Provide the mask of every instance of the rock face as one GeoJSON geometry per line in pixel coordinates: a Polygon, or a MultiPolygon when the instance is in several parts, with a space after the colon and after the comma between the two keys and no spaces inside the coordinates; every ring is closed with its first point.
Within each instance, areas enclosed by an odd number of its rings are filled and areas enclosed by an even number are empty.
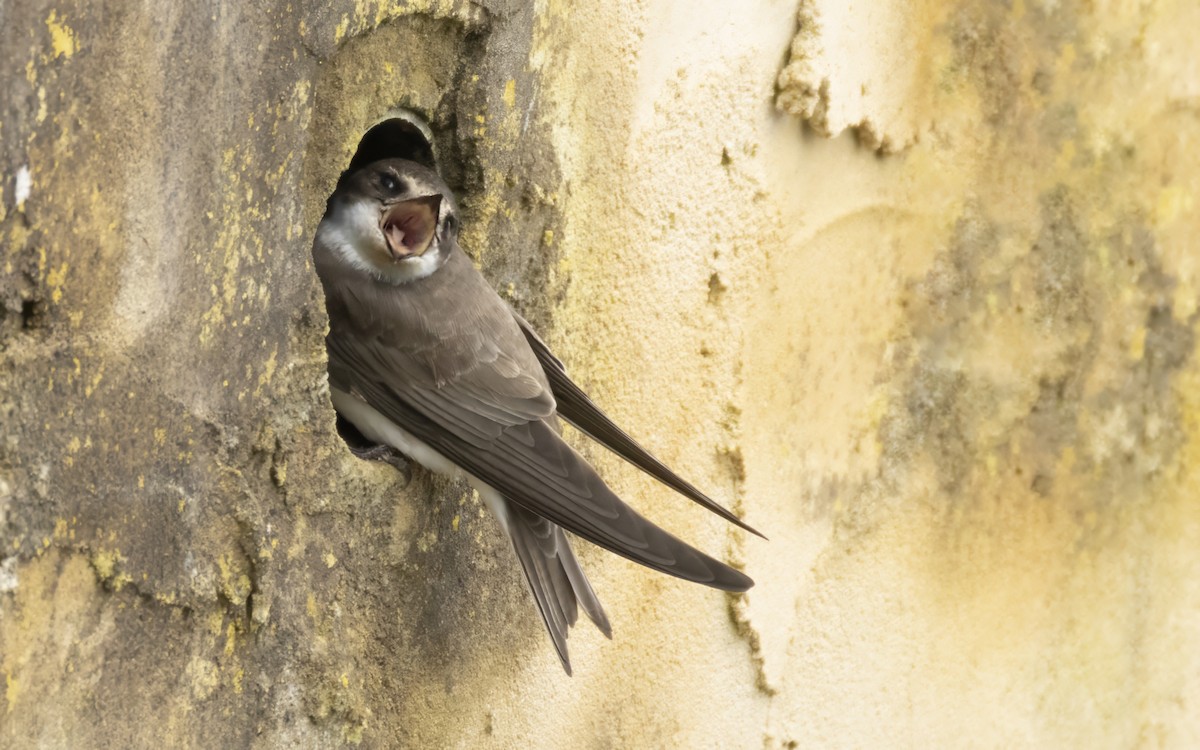
{"type": "Polygon", "coordinates": [[[446,2],[46,3],[0,5],[0,671],[0,744],[18,747],[401,747],[1193,746],[1200,743],[1200,507],[1200,364],[1196,352],[1200,168],[1200,60],[1191,41],[1200,11],[1188,1],[1103,8],[1084,2],[885,3],[862,17],[838,2],[446,2]],[[465,485],[356,460],[337,438],[324,375],[324,308],[308,250],[325,199],[365,129],[396,106],[429,118],[445,172],[464,209],[463,243],[504,296],[536,324],[595,398],[661,457],[769,534],[770,543],[746,537],[577,439],[612,485],[657,521],[745,568],[759,585],[740,598],[667,579],[589,547],[580,554],[615,625],[612,643],[584,625],[573,632],[574,679],[563,676],[504,540],[465,485]]]}

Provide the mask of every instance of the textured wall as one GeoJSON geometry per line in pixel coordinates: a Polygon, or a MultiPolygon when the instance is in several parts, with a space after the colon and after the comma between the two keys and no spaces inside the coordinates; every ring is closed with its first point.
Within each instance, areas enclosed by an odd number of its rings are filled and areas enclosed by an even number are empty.
{"type": "Polygon", "coordinates": [[[446,747],[1197,746],[1200,732],[1200,366],[1195,343],[1200,304],[1200,54],[1194,51],[1195,2],[965,1],[847,4],[831,0],[494,2],[256,1],[241,3],[0,3],[0,674],[0,745],[47,747],[446,747]],[[334,434],[324,377],[322,303],[307,251],[324,199],[363,129],[398,104],[426,113],[465,213],[465,244],[502,293],[534,320],[594,397],[658,453],[772,537],[749,539],[580,441],[608,479],[653,518],[746,568],[759,586],[737,599],[660,576],[588,547],[580,554],[615,625],[613,643],[584,625],[571,638],[575,678],[562,675],[504,541],[463,485],[354,460],[334,434]]]}

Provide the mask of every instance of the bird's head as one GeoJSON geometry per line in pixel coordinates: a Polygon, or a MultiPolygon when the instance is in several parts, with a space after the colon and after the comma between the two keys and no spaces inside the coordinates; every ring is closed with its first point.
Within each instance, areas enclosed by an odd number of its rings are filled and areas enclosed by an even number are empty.
{"type": "Polygon", "coordinates": [[[458,230],[457,210],[450,191],[435,172],[414,162],[401,159],[387,159],[370,163],[343,178],[328,202],[325,214],[318,229],[314,252],[319,263],[323,260],[342,263],[384,281],[402,283],[418,280],[435,272],[446,260],[458,230]]]}

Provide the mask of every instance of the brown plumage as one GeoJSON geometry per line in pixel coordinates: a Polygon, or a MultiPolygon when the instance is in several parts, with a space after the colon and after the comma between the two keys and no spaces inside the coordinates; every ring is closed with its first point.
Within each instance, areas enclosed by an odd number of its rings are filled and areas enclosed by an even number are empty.
{"type": "Polygon", "coordinates": [[[656,570],[728,591],[744,591],[754,584],[746,575],[684,543],[643,518],[613,493],[587,462],[560,437],[556,415],[562,401],[566,418],[663,482],[742,527],[750,528],[669,470],[612,423],[568,377],[557,358],[495,292],[456,243],[457,216],[452,195],[433,171],[411,162],[395,159],[368,164],[342,182],[330,201],[314,246],[314,260],[325,291],[331,327],[327,338],[330,384],[338,410],[369,438],[388,443],[437,471],[463,470],[493,510],[512,541],[543,618],[567,671],[566,634],[580,607],[608,635],[608,620],[578,565],[562,529],[656,570]],[[434,206],[429,237],[406,237],[391,224],[385,229],[400,239],[385,239],[382,222],[418,199],[434,206]],[[409,246],[430,248],[419,255],[409,255],[409,246]],[[440,210],[428,197],[441,195],[440,210]]]}

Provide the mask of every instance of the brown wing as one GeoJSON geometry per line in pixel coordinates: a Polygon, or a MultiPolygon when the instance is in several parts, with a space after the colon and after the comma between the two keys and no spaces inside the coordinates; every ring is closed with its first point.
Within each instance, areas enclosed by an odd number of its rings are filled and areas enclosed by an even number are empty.
{"type": "Polygon", "coordinates": [[[557,413],[577,428],[621,457],[667,486],[723,518],[764,539],[765,536],[682,478],[646,450],[611,420],[569,376],[564,365],[552,352],[527,321],[514,311],[513,315],[544,370],[557,403],[557,413]]]}
{"type": "MultiPolygon", "coordinates": [[[[481,354],[470,367],[462,354],[467,345],[462,338],[442,339],[436,351],[406,345],[403,338],[360,337],[344,331],[331,333],[327,341],[331,361],[330,374],[336,385],[359,395],[375,409],[520,506],[618,554],[671,575],[726,590],[744,591],[754,584],[747,576],[695,549],[643,518],[614,494],[587,463],[562,440],[545,418],[553,413],[554,403],[547,387],[536,393],[530,384],[539,378],[509,364],[519,360],[495,349],[494,339],[478,336],[468,340],[481,354]],[[445,366],[448,361],[464,363],[461,367],[445,366]]],[[[522,345],[524,341],[512,320],[508,319],[522,345]]]]}

